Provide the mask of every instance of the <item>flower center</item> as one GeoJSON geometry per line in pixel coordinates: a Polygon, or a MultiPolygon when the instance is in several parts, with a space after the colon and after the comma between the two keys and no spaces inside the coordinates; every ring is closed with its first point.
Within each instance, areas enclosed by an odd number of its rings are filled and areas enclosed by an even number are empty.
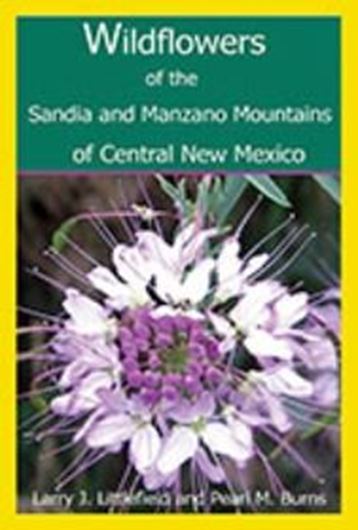
{"type": "Polygon", "coordinates": [[[191,424],[191,426],[195,433],[199,434],[203,431],[206,426],[206,419],[201,417],[199,418],[191,424]]]}
{"type": "Polygon", "coordinates": [[[158,356],[161,362],[161,369],[163,373],[184,373],[186,369],[187,363],[189,357],[187,337],[182,335],[181,335],[173,345],[174,346],[169,347],[158,352],[158,356]]]}
{"type": "Polygon", "coordinates": [[[128,310],[121,320],[120,324],[118,341],[119,349],[119,356],[122,366],[122,375],[125,388],[130,395],[137,394],[148,404],[149,402],[154,404],[161,400],[174,401],[182,396],[193,398],[200,395],[203,389],[215,386],[220,378],[220,372],[217,367],[220,355],[218,342],[207,331],[201,322],[185,316],[167,316],[159,317],[153,316],[148,310],[128,310]]]}

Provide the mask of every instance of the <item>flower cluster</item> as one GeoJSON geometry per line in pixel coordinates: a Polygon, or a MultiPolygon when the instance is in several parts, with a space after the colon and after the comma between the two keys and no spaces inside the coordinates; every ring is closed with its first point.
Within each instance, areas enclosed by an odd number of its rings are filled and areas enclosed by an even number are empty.
{"type": "Polygon", "coordinates": [[[259,439],[263,435],[274,441],[297,427],[297,403],[310,411],[309,422],[336,405],[338,397],[338,368],[337,354],[339,339],[338,292],[332,289],[313,298],[301,290],[293,290],[265,274],[276,257],[269,253],[242,253],[238,235],[229,235],[216,227],[205,228],[198,219],[179,225],[171,243],[153,229],[137,230],[133,244],[118,243],[113,249],[110,268],[98,264],[85,275],[93,291],[93,297],[69,287],[62,305],[66,315],[50,341],[51,355],[59,374],[56,378],[57,394],[50,403],[52,414],[76,428],[73,441],[87,448],[90,462],[109,453],[123,453],[139,475],[147,489],[178,488],[183,468],[189,465],[206,483],[225,483],[229,481],[227,469],[240,471],[254,458],[265,459],[259,439]]]}

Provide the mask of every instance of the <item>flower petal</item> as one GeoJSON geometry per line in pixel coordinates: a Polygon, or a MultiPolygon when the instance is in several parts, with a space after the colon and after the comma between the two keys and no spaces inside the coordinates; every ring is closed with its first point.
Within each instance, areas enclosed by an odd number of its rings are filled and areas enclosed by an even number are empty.
{"type": "Polygon", "coordinates": [[[208,258],[199,262],[188,274],[184,282],[183,289],[183,299],[188,300],[193,304],[199,303],[208,293],[210,284],[210,276],[215,264],[213,259],[208,258]]]}
{"type": "Polygon", "coordinates": [[[173,248],[162,239],[159,235],[152,231],[148,230],[141,230],[136,233],[137,243],[137,248],[142,260],[144,267],[146,262],[147,263],[155,262],[168,269],[175,269],[176,262],[175,255],[173,248]]]}
{"type": "Polygon", "coordinates": [[[311,382],[301,376],[292,369],[286,366],[284,366],[271,373],[262,374],[262,378],[270,392],[277,394],[282,394],[297,397],[308,397],[312,395],[313,390],[313,386],[311,382]]]}
{"type": "Polygon", "coordinates": [[[200,469],[209,480],[214,483],[218,484],[224,482],[226,477],[223,469],[210,460],[210,459],[206,452],[203,448],[199,448],[199,449],[196,455],[196,462],[200,469]]]}
{"type": "Polygon", "coordinates": [[[113,383],[113,379],[107,372],[101,371],[96,371],[83,378],[79,386],[61,396],[54,398],[51,402],[51,409],[57,414],[67,416],[74,416],[91,410],[99,404],[100,398],[97,392],[102,389],[110,388],[113,383]]]}
{"type": "Polygon", "coordinates": [[[64,388],[62,389],[68,388],[80,381],[83,376],[88,372],[89,366],[84,363],[82,357],[68,364],[64,369],[58,382],[59,387],[64,388]]]}
{"type": "Polygon", "coordinates": [[[216,262],[216,268],[218,280],[218,284],[215,295],[216,299],[222,302],[229,298],[240,294],[243,278],[241,272],[242,262],[238,257],[240,246],[236,238],[230,238],[224,242],[224,243],[216,262]]]}
{"type": "Polygon", "coordinates": [[[194,404],[193,408],[193,412],[195,419],[202,418],[210,418],[214,414],[215,410],[215,401],[212,393],[208,392],[203,392],[196,402],[194,404]]]}
{"type": "Polygon", "coordinates": [[[321,374],[317,377],[314,383],[314,399],[321,405],[327,407],[333,407],[337,402],[339,398],[339,381],[336,373],[328,373],[321,374]]]}
{"type": "Polygon", "coordinates": [[[108,311],[99,304],[88,297],[82,294],[76,289],[70,289],[66,290],[66,298],[63,304],[64,310],[70,315],[71,319],[65,323],[68,328],[80,334],[96,335],[97,334],[106,332],[108,328],[108,311]]]}
{"type": "Polygon", "coordinates": [[[172,419],[179,423],[184,423],[189,424],[196,421],[200,418],[207,418],[212,416],[215,410],[215,402],[213,396],[208,392],[204,392],[196,402],[192,403],[187,399],[183,398],[172,410],[168,411],[168,413],[172,419]]]}
{"type": "Polygon", "coordinates": [[[308,297],[307,293],[297,293],[293,295],[287,294],[278,299],[278,300],[275,304],[275,310],[277,321],[277,326],[283,328],[288,328],[296,324],[300,321],[307,315],[308,309],[308,297]]]}
{"type": "Polygon", "coordinates": [[[253,440],[252,429],[245,423],[234,417],[230,422],[228,422],[233,436],[237,442],[245,448],[249,452],[247,453],[252,453],[253,447],[253,440]]]}
{"type": "Polygon", "coordinates": [[[55,398],[51,401],[51,408],[54,413],[63,416],[76,416],[85,412],[92,410],[96,406],[96,402],[89,398],[78,393],[70,392],[62,395],[55,398]]]}
{"type": "Polygon", "coordinates": [[[161,300],[175,305],[179,304],[185,300],[185,295],[184,291],[183,286],[180,281],[180,278],[169,270],[156,269],[154,274],[155,282],[155,291],[161,300]]]}
{"type": "Polygon", "coordinates": [[[74,443],[77,443],[85,438],[85,437],[95,424],[101,416],[103,414],[103,410],[100,408],[92,413],[90,415],[83,424],[76,432],[73,438],[74,443]]]}
{"type": "Polygon", "coordinates": [[[211,311],[208,315],[208,316],[215,329],[218,334],[222,336],[227,338],[231,338],[235,336],[235,330],[228,320],[223,317],[212,312],[211,311]]]}
{"type": "Polygon", "coordinates": [[[176,258],[180,260],[180,255],[183,249],[190,241],[196,233],[198,229],[195,222],[190,222],[181,228],[175,237],[174,245],[173,246],[176,258]]]}
{"type": "Polygon", "coordinates": [[[154,467],[147,472],[144,477],[144,484],[146,489],[150,491],[157,490],[163,487],[170,488],[176,480],[177,476],[177,472],[174,472],[168,475],[164,475],[158,472],[154,467]]]}
{"type": "Polygon", "coordinates": [[[261,254],[253,257],[248,261],[244,269],[243,274],[244,277],[247,278],[252,275],[264,266],[268,261],[270,256],[269,255],[269,254],[264,253],[266,254],[261,254]]]}
{"type": "Polygon", "coordinates": [[[100,266],[91,270],[87,275],[88,279],[94,287],[106,295],[110,298],[121,298],[126,299],[128,295],[128,290],[126,286],[118,280],[118,279],[107,267],[100,266]]]}
{"type": "Polygon", "coordinates": [[[101,370],[93,372],[83,379],[81,385],[81,391],[82,395],[98,399],[97,392],[101,389],[107,389],[111,387],[113,383],[113,378],[111,374],[106,371],[101,370]]]}
{"type": "Polygon", "coordinates": [[[244,342],[245,347],[254,355],[258,357],[271,357],[285,360],[289,360],[293,357],[293,352],[289,341],[284,338],[277,338],[262,329],[257,329],[247,336],[244,342]]]}
{"type": "Polygon", "coordinates": [[[272,422],[275,427],[279,432],[284,433],[288,432],[292,427],[292,423],[283,407],[281,402],[279,398],[269,393],[267,393],[265,397],[267,406],[270,416],[272,422]]]}
{"type": "Polygon", "coordinates": [[[214,237],[218,234],[218,230],[214,228],[203,230],[197,227],[196,228],[197,232],[186,243],[181,249],[180,254],[180,262],[182,269],[197,260],[201,253],[205,244],[210,238],[214,237]]]}
{"type": "Polygon", "coordinates": [[[201,433],[201,436],[204,442],[213,453],[218,453],[233,458],[235,461],[242,462],[248,459],[251,455],[251,451],[249,452],[247,448],[237,442],[233,436],[229,427],[219,422],[212,422],[207,425],[201,433]]]}
{"type": "Polygon", "coordinates": [[[89,447],[94,448],[110,446],[116,445],[129,439],[132,435],[136,427],[129,415],[123,414],[117,414],[115,415],[110,415],[97,422],[88,433],[86,437],[86,442],[89,447]]]}
{"type": "Polygon", "coordinates": [[[274,282],[264,281],[252,286],[246,288],[244,297],[239,302],[230,313],[230,317],[236,324],[239,329],[246,333],[250,331],[253,328],[266,325],[270,318],[271,314],[269,305],[277,294],[277,287],[274,282]]]}
{"type": "Polygon", "coordinates": [[[319,370],[331,370],[335,371],[338,367],[338,361],[336,349],[332,341],[328,338],[322,337],[319,341],[306,344],[304,349],[306,354],[304,359],[310,369],[319,370]]]}
{"type": "Polygon", "coordinates": [[[152,275],[152,271],[151,262],[143,257],[136,246],[118,245],[114,249],[112,259],[119,277],[125,281],[130,295],[130,305],[136,305],[147,302],[149,300],[149,296],[146,290],[146,287],[152,275]]]}
{"type": "Polygon", "coordinates": [[[184,462],[193,457],[197,450],[199,445],[198,437],[190,427],[175,427],[164,444],[157,463],[157,467],[160,473],[166,475],[171,473],[180,467],[184,462]]]}
{"type": "Polygon", "coordinates": [[[160,437],[157,430],[151,425],[148,424],[139,428],[134,434],[131,440],[130,446],[130,450],[133,460],[134,465],[138,472],[143,473],[153,465],[160,451],[161,443],[160,437]]]}

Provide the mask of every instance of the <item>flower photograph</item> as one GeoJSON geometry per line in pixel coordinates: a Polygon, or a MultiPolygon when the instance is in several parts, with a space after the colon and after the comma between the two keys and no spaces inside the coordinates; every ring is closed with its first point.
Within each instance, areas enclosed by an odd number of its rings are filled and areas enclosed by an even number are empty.
{"type": "Polygon", "coordinates": [[[339,180],[336,175],[223,174],[214,172],[210,174],[110,174],[23,176],[19,183],[18,297],[18,508],[19,512],[122,513],[248,513],[339,512],[340,508],[340,240],[339,180]]]}

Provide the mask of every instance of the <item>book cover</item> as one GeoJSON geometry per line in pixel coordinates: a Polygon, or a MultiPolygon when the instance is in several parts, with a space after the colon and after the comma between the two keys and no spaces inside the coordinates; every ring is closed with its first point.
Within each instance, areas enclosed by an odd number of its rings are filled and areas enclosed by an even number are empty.
{"type": "MultiPolygon", "coordinates": [[[[203,515],[207,524],[317,524],[340,525],[345,519],[349,495],[346,478],[348,451],[342,443],[342,406],[347,427],[346,400],[347,340],[342,341],[342,277],[347,269],[341,211],[354,201],[349,175],[349,141],[342,136],[349,110],[342,106],[344,56],[342,52],[344,13],[338,9],[287,10],[231,7],[226,9],[142,8],[114,2],[92,9],[82,5],[51,10],[24,5],[7,13],[12,49],[6,72],[14,77],[5,94],[9,105],[3,129],[14,134],[5,157],[9,173],[3,173],[3,216],[9,230],[4,256],[3,353],[4,446],[1,451],[7,479],[2,488],[2,512],[11,524],[99,525],[112,524],[168,524],[193,524],[203,515]],[[342,201],[342,182],[348,199],[342,201]]],[[[347,313],[349,296],[343,283],[345,338],[354,328],[347,313]]]]}

